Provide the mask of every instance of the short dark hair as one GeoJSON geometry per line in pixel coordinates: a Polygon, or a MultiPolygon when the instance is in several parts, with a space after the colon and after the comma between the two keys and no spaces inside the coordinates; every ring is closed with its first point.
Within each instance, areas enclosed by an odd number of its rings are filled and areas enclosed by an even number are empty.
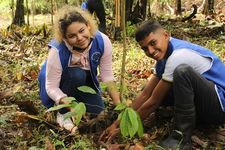
{"type": "Polygon", "coordinates": [[[135,36],[135,40],[138,42],[142,40],[151,33],[155,31],[160,28],[162,28],[162,27],[159,22],[158,22],[154,20],[152,21],[148,20],[148,21],[143,22],[138,28],[136,31],[135,36]]]}

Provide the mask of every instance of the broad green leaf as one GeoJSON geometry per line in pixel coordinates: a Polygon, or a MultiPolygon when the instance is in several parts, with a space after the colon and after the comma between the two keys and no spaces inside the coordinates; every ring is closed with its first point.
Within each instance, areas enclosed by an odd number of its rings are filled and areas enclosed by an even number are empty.
{"type": "Polygon", "coordinates": [[[69,111],[71,112],[67,112],[64,117],[64,120],[70,118],[74,116],[76,116],[77,113],[73,111],[69,111]]]}
{"type": "Polygon", "coordinates": [[[132,125],[132,127],[136,128],[134,129],[137,130],[138,128],[138,124],[137,115],[135,111],[131,108],[127,108],[129,119],[129,120],[132,125]]]}
{"type": "Polygon", "coordinates": [[[128,128],[129,134],[131,138],[135,135],[138,129],[138,125],[137,116],[134,110],[130,108],[127,108],[128,116],[129,117],[128,121],[129,119],[128,124],[128,128]]]}
{"type": "Polygon", "coordinates": [[[122,110],[126,108],[128,106],[124,103],[120,103],[113,109],[116,110],[122,110]]]}
{"type": "Polygon", "coordinates": [[[84,104],[85,103],[80,102],[82,103],[78,103],[77,105],[74,105],[73,109],[74,111],[66,113],[65,116],[64,120],[65,119],[70,118],[72,117],[75,117],[76,119],[75,120],[75,124],[78,125],[79,125],[80,122],[82,117],[86,112],[86,108],[84,104]]]}
{"type": "Polygon", "coordinates": [[[73,97],[66,97],[62,99],[65,100],[70,101],[74,101],[77,100],[73,97]]]}
{"type": "Polygon", "coordinates": [[[63,104],[59,105],[49,108],[46,112],[58,110],[62,108],[69,107],[73,106],[71,105],[73,104],[63,104]]]}
{"type": "Polygon", "coordinates": [[[74,108],[76,112],[76,117],[75,124],[78,125],[79,125],[80,122],[82,117],[85,113],[86,112],[86,108],[84,104],[85,103],[80,103],[74,108]]]}
{"type": "Polygon", "coordinates": [[[120,128],[122,136],[126,137],[127,136],[129,135],[128,127],[127,126],[128,121],[129,123],[128,117],[127,108],[124,112],[123,116],[122,116],[120,124],[120,128]]]}
{"type": "Polygon", "coordinates": [[[75,105],[77,106],[73,108],[76,110],[77,114],[83,114],[81,115],[85,114],[86,110],[86,107],[84,103],[80,102],[80,103],[77,104],[79,105],[75,105]]]}
{"type": "Polygon", "coordinates": [[[85,93],[96,94],[97,94],[96,91],[92,88],[88,86],[81,86],[77,88],[79,90],[85,93]]]}
{"type": "Polygon", "coordinates": [[[143,136],[143,131],[144,133],[143,129],[143,125],[139,114],[136,112],[138,123],[138,136],[141,137],[143,136]]]}
{"type": "Polygon", "coordinates": [[[122,111],[118,116],[118,120],[121,120],[122,116],[123,118],[124,111],[122,111]]]}

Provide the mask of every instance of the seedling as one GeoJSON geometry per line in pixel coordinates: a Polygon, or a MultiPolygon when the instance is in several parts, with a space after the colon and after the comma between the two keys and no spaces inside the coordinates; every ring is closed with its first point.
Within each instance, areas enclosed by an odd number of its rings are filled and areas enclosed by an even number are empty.
{"type": "MultiPolygon", "coordinates": [[[[69,103],[71,104],[62,104],[52,107],[47,110],[47,112],[51,111],[55,111],[63,108],[70,108],[71,110],[70,112],[66,113],[64,119],[70,118],[71,118],[71,117],[75,119],[73,119],[75,124],[78,125],[79,125],[80,122],[82,117],[86,112],[86,107],[84,103],[83,102],[79,102],[79,104],[74,97],[67,97],[63,99],[71,102],[69,103]]],[[[78,87],[78,89],[79,90],[83,92],[92,94],[96,94],[95,90],[90,87],[86,86],[82,86],[78,87]]]]}
{"type": "Polygon", "coordinates": [[[143,135],[143,126],[139,115],[136,111],[129,107],[125,104],[123,103],[119,103],[115,109],[116,110],[122,111],[121,112],[118,117],[118,118],[120,121],[120,130],[122,134],[123,137],[128,137],[128,136],[132,138],[136,133],[137,133],[139,137],[142,137],[143,135]]]}

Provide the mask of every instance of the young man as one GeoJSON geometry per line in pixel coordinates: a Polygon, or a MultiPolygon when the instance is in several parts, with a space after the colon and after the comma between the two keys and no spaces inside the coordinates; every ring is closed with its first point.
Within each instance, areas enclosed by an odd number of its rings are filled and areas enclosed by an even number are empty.
{"type": "MultiPolygon", "coordinates": [[[[174,115],[174,129],[168,137],[159,144],[163,147],[175,149],[192,149],[191,138],[192,132],[195,127],[197,120],[199,123],[220,125],[225,123],[225,66],[223,62],[209,50],[200,46],[185,41],[170,37],[169,33],[157,22],[153,21],[146,21],[137,30],[136,35],[135,33],[136,40],[147,56],[156,60],[157,62],[155,67],[156,73],[151,78],[145,87],[142,93],[137,97],[132,105],[133,108],[138,111],[142,119],[144,119],[153,112],[163,103],[164,103],[169,92],[173,91],[174,115]]],[[[115,123],[110,127],[108,128],[109,134],[114,134],[112,130],[115,129],[115,123]]],[[[112,135],[106,135],[109,137],[112,135]]]]}

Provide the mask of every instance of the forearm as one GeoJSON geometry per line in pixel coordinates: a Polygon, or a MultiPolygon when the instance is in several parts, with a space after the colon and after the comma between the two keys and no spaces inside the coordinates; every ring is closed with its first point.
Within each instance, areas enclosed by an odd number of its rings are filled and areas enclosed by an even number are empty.
{"type": "Polygon", "coordinates": [[[151,77],[149,81],[145,86],[144,90],[142,91],[140,95],[137,96],[132,105],[132,107],[134,110],[138,110],[151,96],[154,89],[158,83],[159,81],[158,77],[154,76],[156,75],[151,75],[151,77]]]}
{"type": "Polygon", "coordinates": [[[107,81],[109,82],[105,82],[105,83],[107,87],[107,91],[112,100],[115,105],[119,104],[120,102],[120,96],[118,91],[116,87],[116,85],[114,81],[107,81]]]}
{"type": "Polygon", "coordinates": [[[165,98],[165,97],[170,89],[171,87],[171,83],[170,83],[166,81],[160,80],[160,81],[154,89],[149,99],[141,105],[138,109],[139,110],[137,110],[140,115],[142,119],[144,119],[157,109],[161,103],[165,98]]]}
{"type": "Polygon", "coordinates": [[[143,92],[137,96],[133,102],[131,106],[134,110],[138,110],[142,105],[143,103],[144,105],[145,101],[147,101],[148,97],[149,99],[148,95],[147,95],[143,92]]]}
{"type": "Polygon", "coordinates": [[[141,106],[137,111],[139,114],[142,120],[146,118],[158,108],[159,104],[157,103],[151,104],[149,100],[147,101],[142,105],[141,106]]]}

